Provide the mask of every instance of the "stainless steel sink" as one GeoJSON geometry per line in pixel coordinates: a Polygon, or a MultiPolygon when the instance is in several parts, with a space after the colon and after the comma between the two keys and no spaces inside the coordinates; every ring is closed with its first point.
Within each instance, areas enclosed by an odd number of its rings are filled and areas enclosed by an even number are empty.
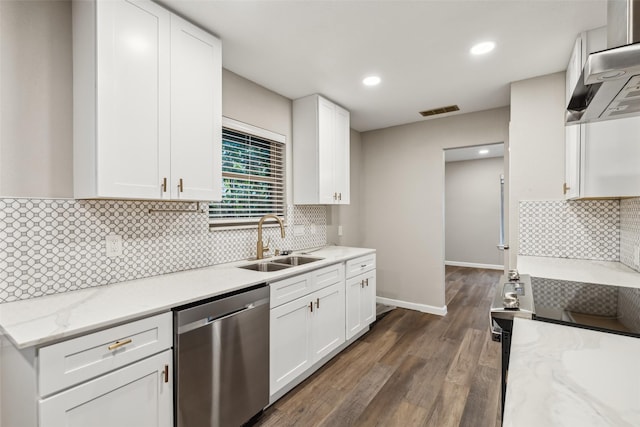
{"type": "Polygon", "coordinates": [[[289,256],[289,257],[267,261],[263,261],[245,265],[238,267],[245,269],[262,272],[271,272],[302,265],[322,260],[324,258],[295,256],[289,256]]]}
{"type": "Polygon", "coordinates": [[[292,267],[292,265],[283,264],[279,264],[272,262],[261,262],[259,263],[255,263],[242,266],[238,267],[244,269],[262,272],[269,272],[276,271],[292,267]]]}
{"type": "Polygon", "coordinates": [[[293,266],[297,266],[302,265],[313,262],[322,260],[324,258],[311,257],[293,256],[289,257],[272,261],[272,263],[283,264],[293,266]]]}

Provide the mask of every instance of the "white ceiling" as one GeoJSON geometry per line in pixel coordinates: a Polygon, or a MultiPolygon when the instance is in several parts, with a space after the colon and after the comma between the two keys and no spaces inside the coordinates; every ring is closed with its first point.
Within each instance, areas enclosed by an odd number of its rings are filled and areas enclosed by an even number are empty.
{"type": "Polygon", "coordinates": [[[391,1],[304,0],[286,1],[266,0],[254,1],[232,0],[159,0],[165,5],[220,37],[223,42],[223,67],[291,99],[314,93],[320,93],[351,111],[351,126],[359,132],[423,120],[419,111],[458,103],[460,114],[509,105],[509,83],[566,69],[571,49],[579,32],[606,25],[606,0],[489,0],[391,1]],[[475,42],[493,40],[498,45],[491,54],[473,58],[468,51],[475,42]],[[360,81],[369,74],[379,74],[383,81],[378,87],[365,88],[360,81]]]}

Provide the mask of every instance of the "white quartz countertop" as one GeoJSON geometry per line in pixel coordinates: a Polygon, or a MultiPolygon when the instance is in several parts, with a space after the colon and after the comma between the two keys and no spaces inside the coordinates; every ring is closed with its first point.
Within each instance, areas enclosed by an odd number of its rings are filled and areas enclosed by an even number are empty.
{"type": "Polygon", "coordinates": [[[168,311],[176,307],[262,283],[274,281],[375,252],[373,249],[330,246],[311,252],[309,256],[324,258],[323,260],[274,272],[258,272],[237,267],[249,262],[247,261],[219,265],[80,290],[9,303],[0,304],[0,330],[19,348],[38,346],[119,323],[168,311]]]}
{"type": "Polygon", "coordinates": [[[638,360],[640,353],[640,339],[636,338],[525,319],[514,318],[503,427],[576,426],[584,427],[595,426],[640,426],[640,364],[638,360]]]}
{"type": "Polygon", "coordinates": [[[619,262],[614,262],[574,259],[545,257],[523,256],[518,256],[517,261],[518,271],[522,274],[529,274],[534,277],[588,283],[640,288],[640,273],[619,262]]]}

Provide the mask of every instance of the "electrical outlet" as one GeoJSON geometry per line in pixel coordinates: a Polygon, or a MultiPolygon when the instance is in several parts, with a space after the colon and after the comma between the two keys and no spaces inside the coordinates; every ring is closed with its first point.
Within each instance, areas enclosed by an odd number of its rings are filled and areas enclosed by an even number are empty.
{"type": "Polygon", "coordinates": [[[313,222],[310,226],[310,234],[316,234],[317,231],[316,226],[313,222]]]}
{"type": "Polygon", "coordinates": [[[343,236],[343,226],[341,225],[338,226],[338,230],[337,232],[338,236],[343,236]]]}
{"type": "Polygon", "coordinates": [[[110,258],[117,257],[122,255],[122,237],[119,235],[107,235],[105,241],[106,239],[106,256],[110,258]]]}

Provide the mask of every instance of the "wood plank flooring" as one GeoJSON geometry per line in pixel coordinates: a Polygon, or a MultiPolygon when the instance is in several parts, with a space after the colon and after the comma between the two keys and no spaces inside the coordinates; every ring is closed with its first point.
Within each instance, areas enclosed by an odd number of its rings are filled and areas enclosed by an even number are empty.
{"type": "Polygon", "coordinates": [[[444,317],[402,309],[393,310],[373,325],[371,331],[350,346],[313,375],[273,405],[255,422],[255,426],[451,426],[500,426],[500,343],[492,342],[488,328],[489,307],[491,302],[491,288],[501,275],[500,271],[455,267],[446,267],[446,299],[448,314],[444,317]]]}

